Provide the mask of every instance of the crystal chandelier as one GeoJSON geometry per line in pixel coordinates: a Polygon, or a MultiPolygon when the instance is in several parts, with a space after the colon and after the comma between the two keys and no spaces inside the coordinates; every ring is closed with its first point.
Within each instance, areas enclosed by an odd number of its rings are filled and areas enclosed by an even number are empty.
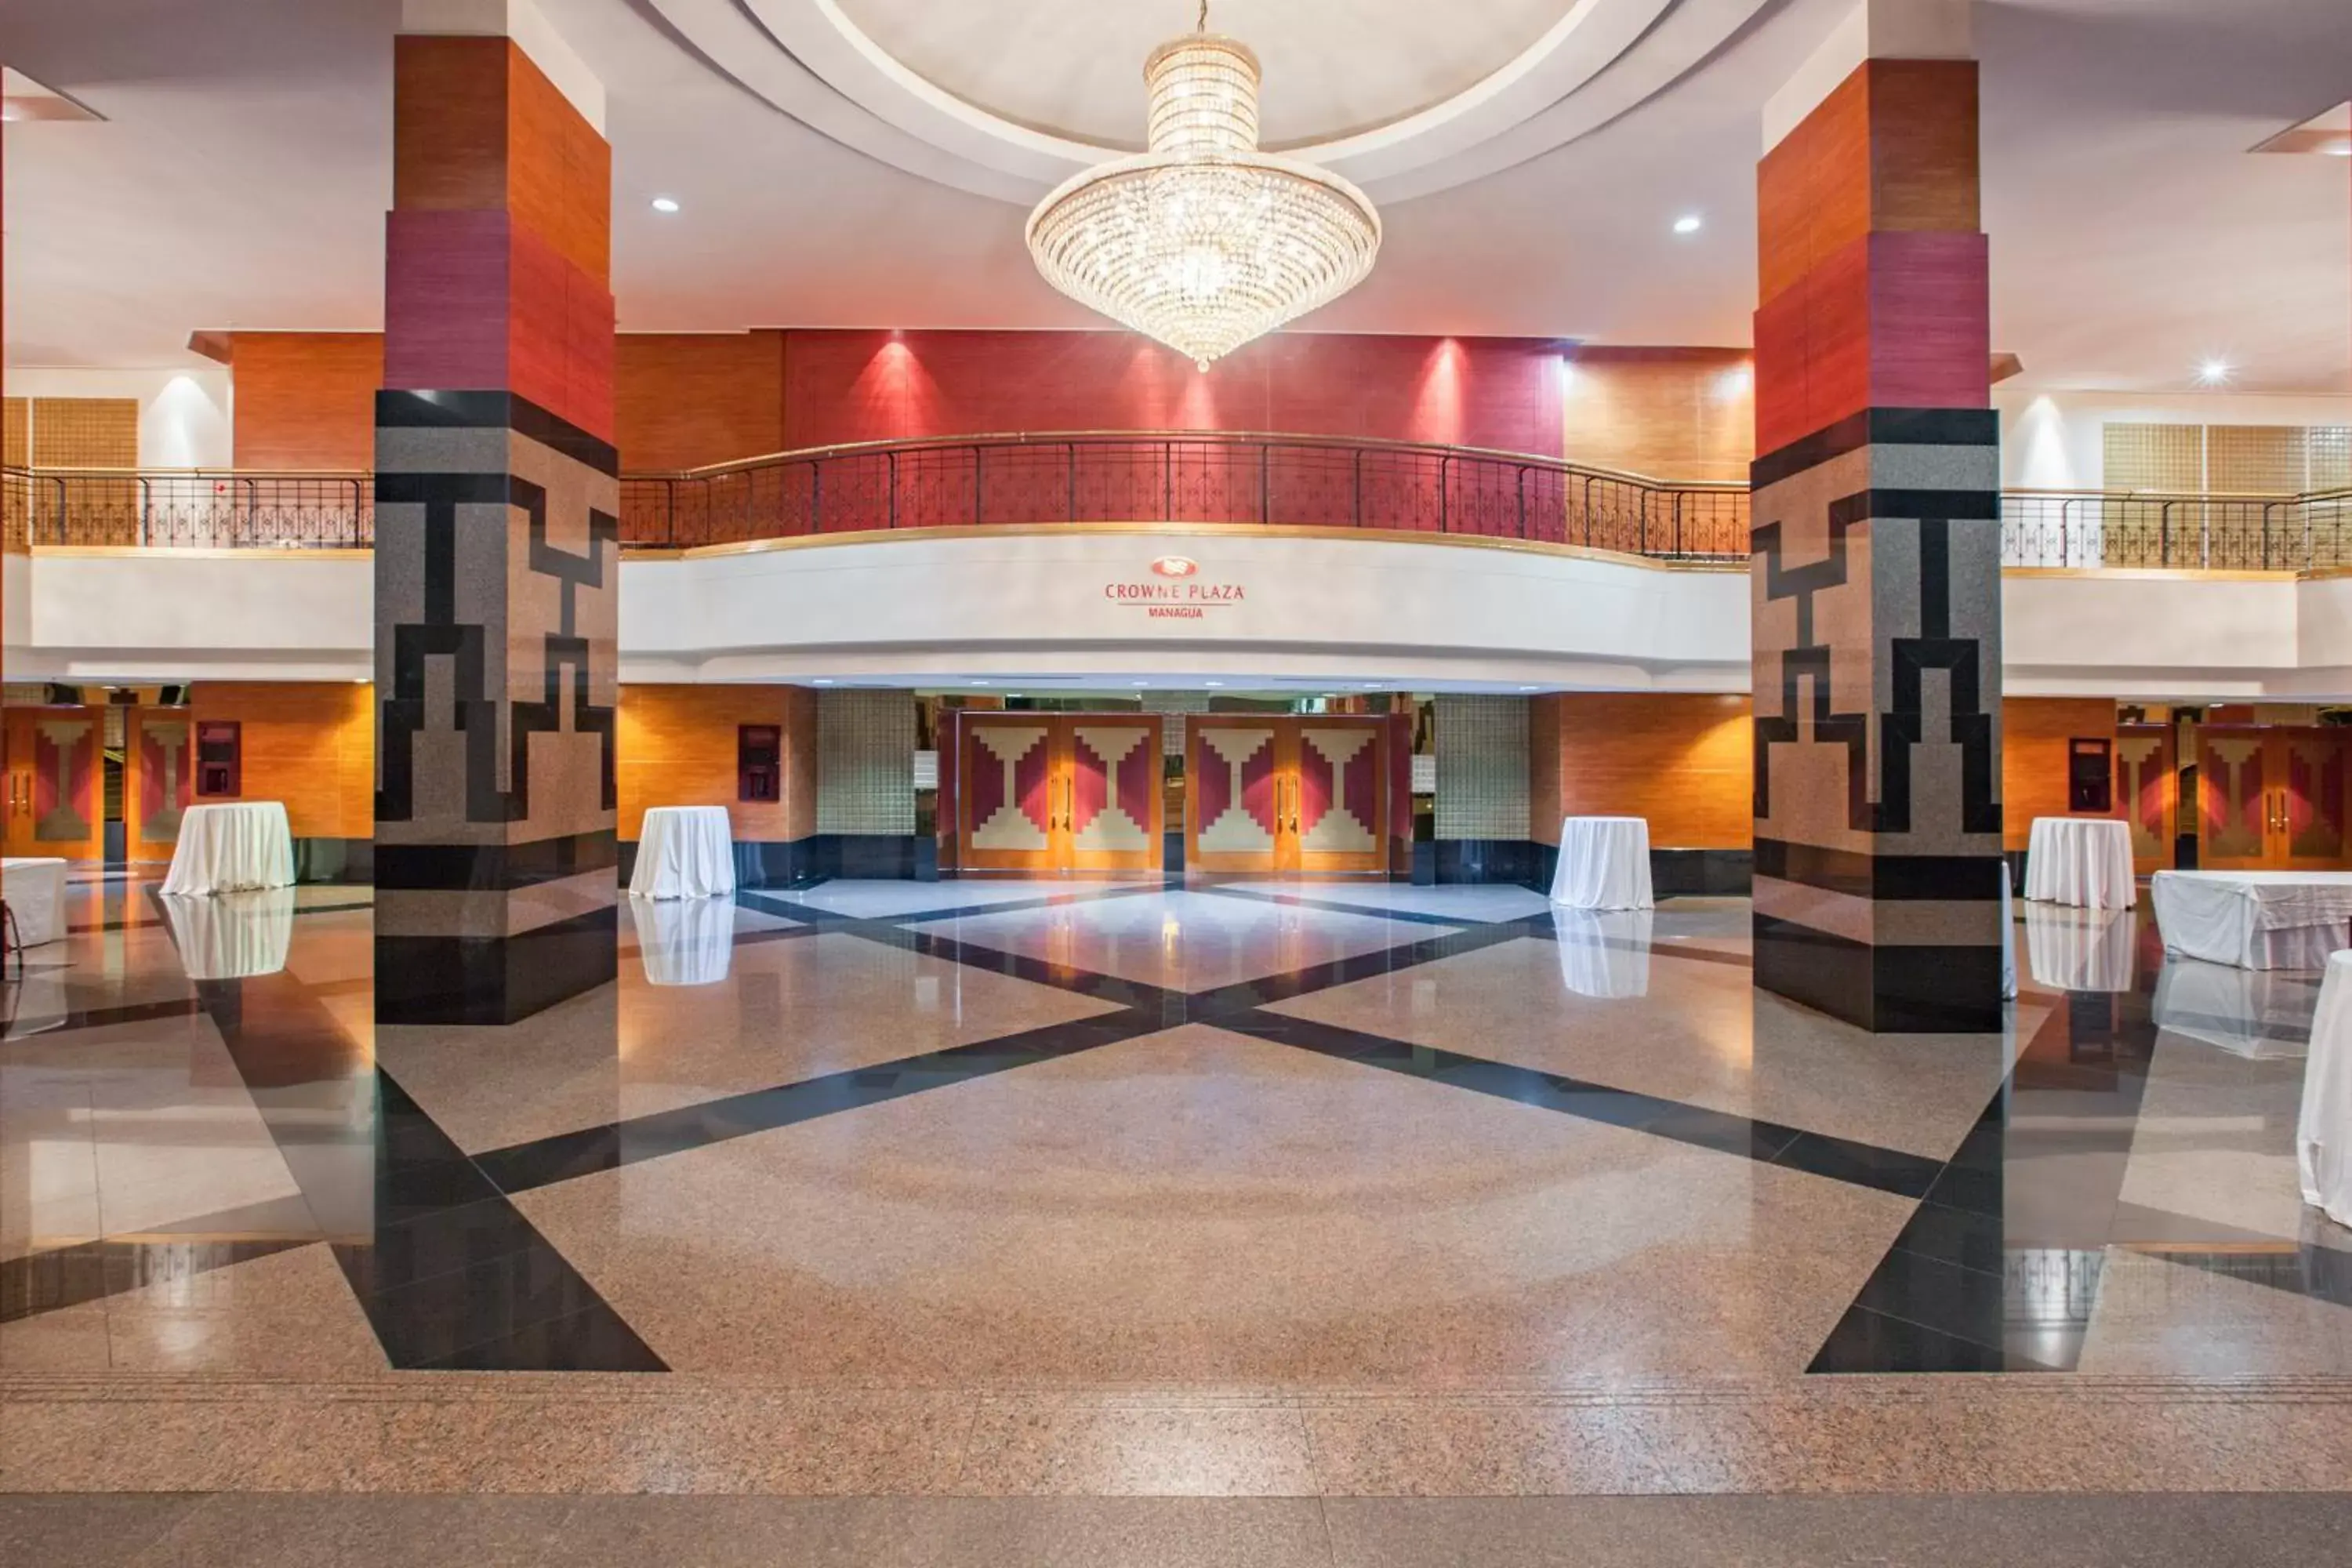
{"type": "Polygon", "coordinates": [[[1143,68],[1149,96],[1148,152],[1085,170],[1048,195],[1029,216],[1025,237],[1040,271],[1053,286],[1089,307],[1191,357],[1200,366],[1346,292],[1370,272],[1382,237],[1379,215],[1359,188],[1326,170],[1258,151],[1259,61],[1239,40],[1207,33],[1204,0],[1196,31],[1155,48],[1143,68]]]}

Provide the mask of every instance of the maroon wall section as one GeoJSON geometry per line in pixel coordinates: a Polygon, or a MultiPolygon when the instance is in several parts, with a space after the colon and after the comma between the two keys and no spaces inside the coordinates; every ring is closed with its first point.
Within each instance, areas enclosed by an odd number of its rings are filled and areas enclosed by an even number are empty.
{"type": "Polygon", "coordinates": [[[1559,456],[1562,438],[1560,343],[1549,340],[1283,333],[1250,343],[1202,373],[1171,351],[1128,332],[794,331],[786,335],[785,447],[998,432],[1127,429],[1260,430],[1435,442],[1559,456]]]}

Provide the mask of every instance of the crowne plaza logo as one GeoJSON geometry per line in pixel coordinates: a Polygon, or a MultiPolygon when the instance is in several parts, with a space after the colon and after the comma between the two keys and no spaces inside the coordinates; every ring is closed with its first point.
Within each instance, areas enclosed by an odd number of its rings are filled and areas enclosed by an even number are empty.
{"type": "Polygon", "coordinates": [[[1191,557],[1171,554],[1151,559],[1147,567],[1152,578],[1105,584],[1104,598],[1123,605],[1142,607],[1151,618],[1201,620],[1206,609],[1244,602],[1246,594],[1240,584],[1201,581],[1202,566],[1191,557]]]}

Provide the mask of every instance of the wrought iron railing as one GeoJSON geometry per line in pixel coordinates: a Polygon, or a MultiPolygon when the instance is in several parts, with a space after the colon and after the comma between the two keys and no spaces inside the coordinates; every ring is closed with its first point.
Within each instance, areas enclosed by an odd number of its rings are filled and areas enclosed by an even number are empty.
{"type": "Polygon", "coordinates": [[[2144,568],[2208,570],[2311,571],[2352,565],[2352,489],[2298,495],[2012,490],[2003,497],[2003,561],[2005,565],[2104,569],[2144,568]]]}
{"type": "Polygon", "coordinates": [[[28,469],[11,468],[0,475],[0,496],[7,542],[14,544],[135,547],[349,549],[373,544],[373,482],[370,473],[221,470],[28,469]]]}
{"type": "MultiPolygon", "coordinates": [[[[621,484],[622,540],[633,547],[681,547],[920,528],[1149,521],[1358,529],[1563,543],[1693,563],[1744,561],[1748,552],[1748,496],[1743,484],[1665,482],[1537,457],[1481,449],[1297,436],[1108,432],[979,437],[817,448],[676,473],[625,475],[621,484]]],[[[0,490],[11,544],[335,549],[373,543],[373,480],[367,473],[7,468],[0,490]]],[[[2002,562],[2009,566],[2302,571],[2352,566],[2352,489],[2295,496],[2015,490],[2003,496],[2002,562]]]]}
{"type": "Polygon", "coordinates": [[[784,454],[682,473],[624,478],[622,537],[632,544],[685,546],[909,528],[980,527],[1013,523],[1171,522],[1365,529],[1565,543],[1683,561],[1744,561],[1748,547],[1748,488],[1738,483],[1672,484],[1536,457],[1473,448],[1296,436],[1183,432],[1108,432],[995,436],[845,447],[784,454]]]}

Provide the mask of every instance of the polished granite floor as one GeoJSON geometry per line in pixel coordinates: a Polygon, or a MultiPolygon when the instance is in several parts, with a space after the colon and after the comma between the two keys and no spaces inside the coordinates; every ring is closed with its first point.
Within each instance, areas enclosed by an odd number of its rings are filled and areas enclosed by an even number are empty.
{"type": "MultiPolygon", "coordinates": [[[[328,887],[184,904],[120,876],[75,885],[68,940],[30,954],[0,1042],[0,1492],[504,1492],[1347,1498],[1597,1493],[2327,1491],[2352,1488],[2352,1237],[2300,1204],[2291,1141],[2316,980],[2166,960],[2145,919],[2025,906],[2016,933],[2022,990],[2000,1037],[1867,1037],[1752,988],[1744,900],[1675,900],[1643,915],[1576,916],[1514,887],[841,882],[624,911],[620,981],[507,1030],[373,1026],[368,892],[328,887]]],[[[210,1529],[201,1510],[155,1530],[210,1529]]]]}

